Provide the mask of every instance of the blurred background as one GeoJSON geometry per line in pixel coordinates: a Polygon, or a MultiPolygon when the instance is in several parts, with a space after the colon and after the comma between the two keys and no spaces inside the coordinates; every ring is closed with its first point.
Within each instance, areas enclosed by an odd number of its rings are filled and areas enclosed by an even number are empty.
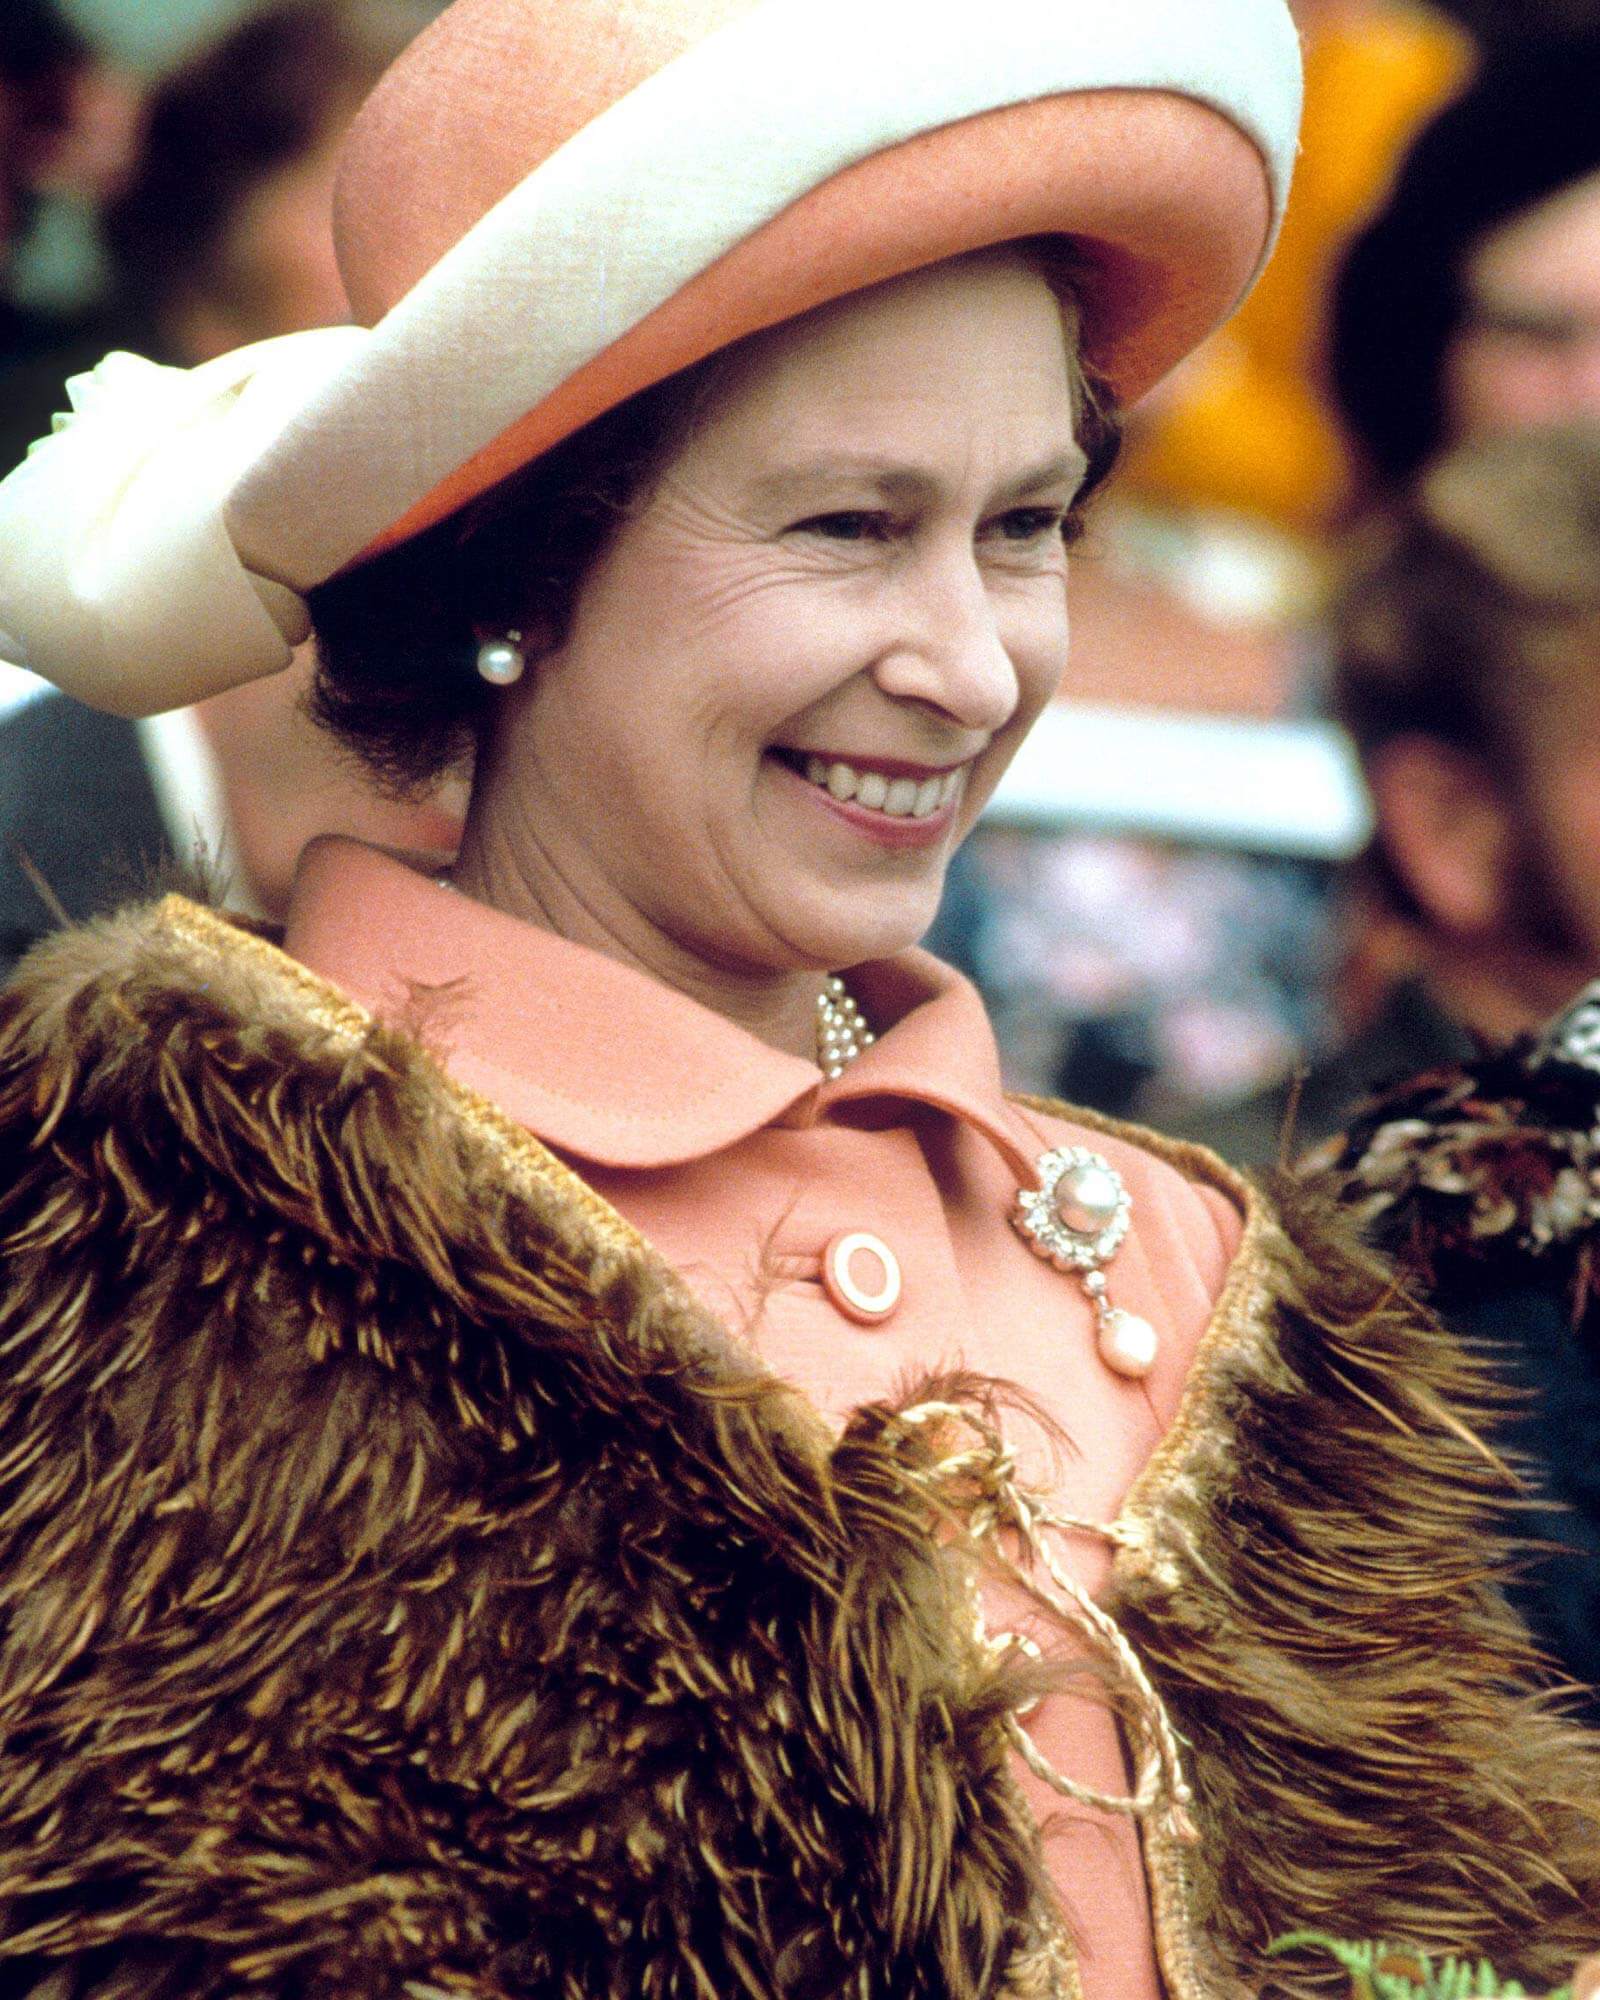
{"type": "MultiPolygon", "coordinates": [[[[1309,71],[1304,154],[1277,258],[1246,310],[1133,419],[1120,478],[1073,561],[1074,659],[1067,686],[958,862],[933,942],[986,989],[1014,1083],[1211,1138],[1238,1159],[1264,1159],[1332,1127],[1364,1088],[1537,1020],[1600,967],[1600,731],[1584,678],[1600,665],[1600,459],[1589,430],[1600,425],[1600,0],[1297,0],[1309,71]]],[[[63,405],[62,382],[115,346],[186,365],[250,340],[345,315],[326,240],[333,163],[343,125],[382,67],[437,9],[420,0],[0,0],[0,464],[12,464],[63,405]]],[[[107,876],[174,851],[218,864],[235,900],[272,915],[306,834],[334,825],[433,853],[449,851],[460,793],[404,805],[371,797],[309,731],[295,677],[138,728],[86,716],[15,677],[0,690],[0,956],[114,890],[107,876]],[[61,848],[60,791],[84,791],[77,849],[61,848]]]]}

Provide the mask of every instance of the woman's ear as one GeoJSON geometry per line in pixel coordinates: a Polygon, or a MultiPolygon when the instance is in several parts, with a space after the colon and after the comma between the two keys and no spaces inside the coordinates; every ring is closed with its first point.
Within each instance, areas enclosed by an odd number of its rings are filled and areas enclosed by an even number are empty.
{"type": "Polygon", "coordinates": [[[1459,936],[1481,938],[1500,930],[1510,914],[1507,908],[1514,841],[1511,809],[1493,769],[1483,758],[1434,737],[1410,733],[1386,741],[1367,759],[1366,776],[1373,799],[1379,844],[1431,927],[1459,936]]]}

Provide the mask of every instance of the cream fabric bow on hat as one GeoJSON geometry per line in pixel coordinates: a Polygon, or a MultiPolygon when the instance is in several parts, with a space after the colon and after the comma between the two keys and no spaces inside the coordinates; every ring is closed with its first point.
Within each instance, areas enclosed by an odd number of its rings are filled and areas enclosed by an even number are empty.
{"type": "Polygon", "coordinates": [[[0,488],[0,655],[103,709],[137,715],[186,704],[283,668],[310,630],[304,602],[284,585],[253,575],[242,565],[222,513],[240,471],[255,460],[318,385],[348,363],[367,331],[346,326],[287,336],[239,350],[193,369],[165,367],[120,351],[65,385],[71,408],[0,488]]]}

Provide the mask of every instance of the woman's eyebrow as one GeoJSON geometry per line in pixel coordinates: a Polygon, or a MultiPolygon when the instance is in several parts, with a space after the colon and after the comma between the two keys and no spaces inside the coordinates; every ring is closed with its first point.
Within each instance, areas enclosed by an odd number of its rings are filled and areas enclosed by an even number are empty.
{"type": "MultiPolygon", "coordinates": [[[[874,455],[843,452],[772,468],[754,478],[750,491],[761,500],[784,500],[833,483],[851,483],[898,505],[925,499],[938,491],[942,481],[931,472],[874,455]]],[[[995,492],[995,499],[1002,502],[1055,487],[1078,488],[1087,472],[1087,455],[1074,444],[1005,481],[995,492]]]]}
{"type": "Polygon", "coordinates": [[[783,499],[821,487],[846,483],[897,502],[926,496],[939,484],[932,475],[897,461],[887,460],[876,455],[839,452],[774,467],[753,479],[751,491],[759,498],[783,499]]]}
{"type": "Polygon", "coordinates": [[[1011,499],[1059,487],[1066,487],[1075,493],[1087,475],[1089,462],[1087,454],[1075,444],[1064,452],[1054,455],[1006,484],[997,496],[1002,499],[1011,499]]]}

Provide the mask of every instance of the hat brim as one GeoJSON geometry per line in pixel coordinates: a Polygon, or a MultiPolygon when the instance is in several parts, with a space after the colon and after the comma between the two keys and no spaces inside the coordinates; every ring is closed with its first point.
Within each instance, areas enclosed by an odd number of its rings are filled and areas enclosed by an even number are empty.
{"type": "MultiPolygon", "coordinates": [[[[866,285],[989,244],[1046,233],[1074,238],[1082,272],[1085,352],[1122,400],[1142,393],[1232,309],[1260,266],[1282,207],[1298,109],[1298,46],[1279,0],[1123,0],[1116,6],[997,9],[976,38],[970,4],[934,0],[766,0],[679,54],[580,128],[466,229],[380,318],[361,353],[317,394],[232,492],[227,520],[248,567],[300,590],[442,518],[625,397],[739,338],[866,285]]],[[[449,90],[425,41],[414,73],[374,99],[354,140],[340,205],[344,215],[385,212],[384,164],[415,148],[417,105],[449,90]]],[[[470,67],[525,76],[537,48],[488,45],[469,34],[470,67]]],[[[533,33],[536,11],[478,2],[474,13],[514,37],[533,33]]],[[[410,276],[378,237],[376,298],[410,276]]],[[[458,227],[443,199],[440,229],[458,227]]]]}
{"type": "Polygon", "coordinates": [[[1259,154],[1226,120],[1192,101],[1156,93],[1078,95],[1064,121],[1055,102],[1006,107],[874,156],[817,188],[695,277],[439,483],[376,539],[388,547],[428,527],[633,393],[737,340],[861,288],[991,244],[1041,235],[1071,235],[1080,282],[1083,354],[1120,402],[1134,400],[1229,313],[1248,279],[1270,223],[1270,203],[1259,154]],[[1197,176],[1233,197],[1201,210],[1183,196],[1197,176]],[[880,225],[869,233],[847,226],[865,205],[880,225]],[[1055,189],[1073,187],[1069,222],[1055,189]]]}

